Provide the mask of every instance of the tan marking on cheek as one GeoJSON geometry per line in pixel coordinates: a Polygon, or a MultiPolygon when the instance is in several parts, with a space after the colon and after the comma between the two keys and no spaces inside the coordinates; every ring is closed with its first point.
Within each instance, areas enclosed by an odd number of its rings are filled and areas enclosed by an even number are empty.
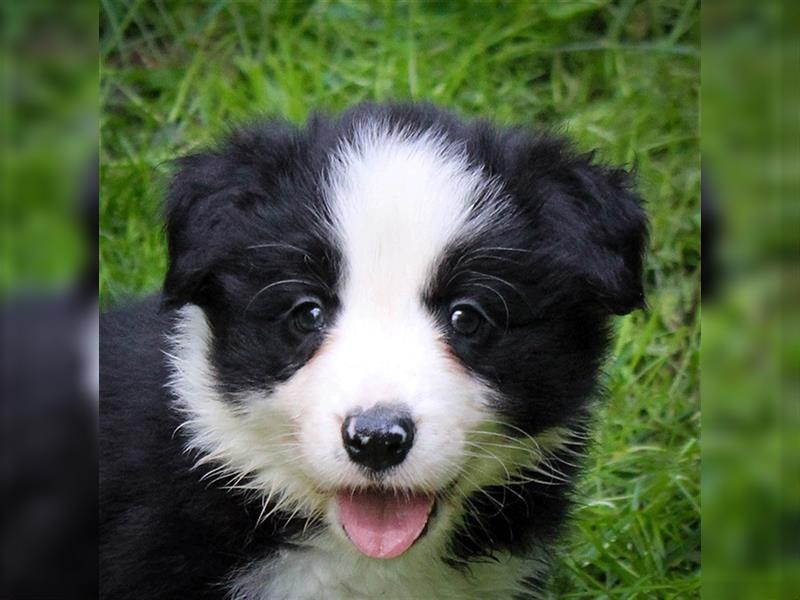
{"type": "Polygon", "coordinates": [[[469,376],[469,373],[458,356],[454,352],[450,346],[446,342],[442,337],[437,340],[437,348],[444,359],[446,365],[449,370],[459,375],[469,376]]]}
{"type": "Polygon", "coordinates": [[[330,349],[333,343],[332,340],[335,336],[331,333],[324,336],[322,341],[317,349],[313,352],[311,356],[301,368],[300,371],[313,367],[315,363],[319,362],[320,358],[330,351],[330,349]]]}
{"type": "MultiPolygon", "coordinates": [[[[336,339],[335,335],[332,333],[325,336],[319,346],[312,355],[290,380],[295,395],[301,394],[303,389],[310,385],[315,376],[314,367],[320,362],[320,358],[329,353],[336,339]]],[[[293,412],[287,416],[292,427],[295,438],[301,439],[305,415],[293,412]]]]}
{"type": "Polygon", "coordinates": [[[301,432],[301,425],[302,419],[300,415],[295,415],[293,414],[288,416],[292,427],[291,432],[294,438],[299,439],[301,432]]]}

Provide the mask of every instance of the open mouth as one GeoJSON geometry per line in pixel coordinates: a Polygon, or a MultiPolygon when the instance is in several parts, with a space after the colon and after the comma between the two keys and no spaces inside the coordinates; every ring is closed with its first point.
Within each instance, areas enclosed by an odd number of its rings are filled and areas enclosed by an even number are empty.
{"type": "Polygon", "coordinates": [[[435,495],[411,492],[398,494],[388,491],[370,489],[361,491],[340,491],[336,497],[340,522],[347,536],[360,552],[370,557],[385,559],[397,557],[406,552],[425,532],[435,510],[435,495]]]}

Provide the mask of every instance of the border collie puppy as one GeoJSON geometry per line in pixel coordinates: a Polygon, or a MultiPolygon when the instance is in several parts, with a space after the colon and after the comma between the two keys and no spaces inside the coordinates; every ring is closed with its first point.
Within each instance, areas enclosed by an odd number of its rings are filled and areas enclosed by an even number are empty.
{"type": "Polygon", "coordinates": [[[315,116],[302,128],[272,121],[242,129],[217,148],[181,159],[165,205],[170,264],[161,295],[104,315],[101,328],[101,589],[108,599],[231,598],[238,600],[350,599],[497,599],[535,596],[545,577],[551,546],[565,519],[609,340],[609,318],[643,306],[641,270],[648,225],[625,171],[599,166],[557,138],[460,119],[430,105],[367,105],[335,117],[315,116]]]}

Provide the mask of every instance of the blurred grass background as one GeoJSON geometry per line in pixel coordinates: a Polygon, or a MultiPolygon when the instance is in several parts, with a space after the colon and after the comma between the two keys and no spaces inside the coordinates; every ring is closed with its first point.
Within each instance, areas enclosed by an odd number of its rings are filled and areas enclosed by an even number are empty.
{"type": "Polygon", "coordinates": [[[704,166],[704,211],[712,199],[716,216],[716,239],[707,239],[708,221],[704,212],[704,271],[716,270],[717,289],[704,288],[702,361],[703,433],[702,489],[703,521],[703,597],[733,599],[769,598],[792,600],[800,598],[800,352],[800,118],[800,2],[704,1],[702,150],[704,166]]]}
{"type": "Polygon", "coordinates": [[[102,306],[157,290],[167,264],[159,210],[171,159],[213,141],[232,124],[259,115],[283,116],[299,123],[314,109],[339,110],[361,100],[409,99],[434,101],[466,115],[561,129],[585,149],[596,149],[602,159],[636,168],[653,225],[646,275],[649,309],[617,321],[619,335],[607,371],[608,398],[601,416],[574,523],[556,557],[552,596],[559,598],[697,598],[700,566],[698,353],[699,347],[699,152],[698,148],[699,54],[699,3],[695,0],[516,2],[193,2],[101,0],[101,135],[100,294],[102,306]]]}
{"type": "Polygon", "coordinates": [[[55,16],[48,2],[24,3],[0,3],[0,146],[0,283],[0,302],[19,293],[38,293],[60,289],[72,281],[88,261],[96,260],[92,248],[85,248],[84,199],[92,165],[96,164],[98,79],[97,69],[85,69],[87,61],[96,61],[98,43],[95,34],[98,12],[81,0],[55,16]]]}

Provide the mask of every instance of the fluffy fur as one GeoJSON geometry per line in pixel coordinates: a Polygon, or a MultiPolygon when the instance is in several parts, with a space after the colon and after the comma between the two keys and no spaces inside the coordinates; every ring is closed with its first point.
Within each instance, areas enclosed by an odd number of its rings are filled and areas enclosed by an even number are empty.
{"type": "Polygon", "coordinates": [[[549,547],[561,528],[586,438],[599,370],[609,343],[608,319],[642,306],[641,271],[646,219],[625,172],[596,165],[589,156],[575,154],[564,141],[518,129],[498,129],[485,122],[468,122],[426,105],[361,105],[335,118],[316,116],[302,129],[275,121],[236,131],[220,148],[182,159],[167,200],[166,217],[170,262],[162,296],[104,315],[101,326],[101,586],[105,597],[285,599],[306,598],[513,598],[533,594],[544,579],[549,547]],[[400,494],[421,491],[436,495],[436,508],[424,535],[402,556],[384,561],[360,555],[337,523],[336,491],[377,488],[400,494]],[[352,462],[343,448],[340,427],[347,413],[385,403],[402,403],[417,425],[413,446],[403,463],[377,476],[352,462]],[[323,312],[324,324],[310,331],[297,329],[296,314],[311,302],[323,312]],[[466,335],[451,322],[457,310],[470,312],[480,325],[466,335]]]}

